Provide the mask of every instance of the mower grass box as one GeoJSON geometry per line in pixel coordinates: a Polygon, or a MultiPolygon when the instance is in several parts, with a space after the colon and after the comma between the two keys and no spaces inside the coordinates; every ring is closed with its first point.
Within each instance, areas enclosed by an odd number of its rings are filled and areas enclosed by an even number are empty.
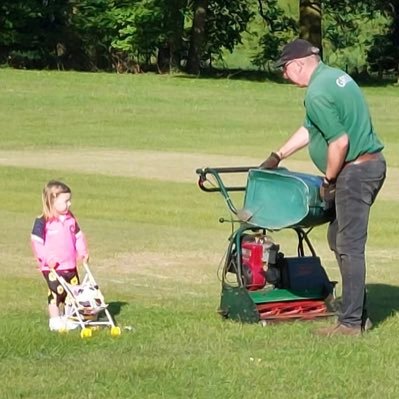
{"type": "Polygon", "coordinates": [[[252,225],[265,228],[271,230],[279,230],[284,228],[297,227],[313,227],[328,222],[331,218],[331,211],[325,209],[325,205],[320,197],[320,186],[322,183],[322,177],[301,173],[291,172],[284,168],[280,168],[275,170],[261,170],[257,169],[249,170],[244,203],[244,210],[248,217],[247,222],[252,225]]]}

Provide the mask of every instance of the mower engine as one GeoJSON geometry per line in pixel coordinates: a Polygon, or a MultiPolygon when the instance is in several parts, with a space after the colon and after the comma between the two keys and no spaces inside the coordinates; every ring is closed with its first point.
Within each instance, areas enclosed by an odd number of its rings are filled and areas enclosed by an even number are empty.
{"type": "Polygon", "coordinates": [[[263,288],[268,283],[275,284],[280,278],[279,270],[274,266],[276,265],[279,253],[279,245],[276,245],[268,236],[261,234],[263,235],[245,235],[242,240],[241,247],[242,260],[241,258],[243,279],[244,284],[248,290],[257,290],[263,288]]]}

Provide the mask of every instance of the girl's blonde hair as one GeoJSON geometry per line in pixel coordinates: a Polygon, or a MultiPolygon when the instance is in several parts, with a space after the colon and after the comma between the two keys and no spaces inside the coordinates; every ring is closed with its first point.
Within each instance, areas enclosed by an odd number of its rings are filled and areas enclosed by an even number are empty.
{"type": "Polygon", "coordinates": [[[62,182],[56,180],[52,180],[47,183],[43,189],[42,193],[43,215],[46,220],[53,218],[55,216],[53,206],[55,200],[59,194],[64,193],[71,193],[71,188],[62,182]]]}

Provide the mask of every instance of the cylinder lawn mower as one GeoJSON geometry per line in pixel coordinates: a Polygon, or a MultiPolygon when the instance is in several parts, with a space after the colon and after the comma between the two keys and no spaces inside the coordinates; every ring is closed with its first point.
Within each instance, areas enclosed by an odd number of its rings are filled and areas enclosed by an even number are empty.
{"type": "Polygon", "coordinates": [[[230,168],[205,168],[197,170],[199,187],[206,192],[220,192],[233,216],[231,220],[233,229],[224,261],[221,277],[222,287],[219,312],[223,317],[244,322],[267,322],[297,319],[310,319],[336,315],[328,304],[334,296],[335,282],[330,281],[309,239],[309,234],[313,227],[331,221],[334,216],[332,207],[328,208],[320,197],[319,190],[323,178],[308,174],[292,172],[284,168],[269,170],[262,170],[255,167],[232,167],[230,168]],[[269,232],[277,231],[283,229],[293,229],[298,237],[297,257],[285,257],[280,248],[269,236],[269,232]],[[220,174],[234,174],[247,173],[247,186],[228,186],[224,184],[220,174]],[[243,208],[237,209],[234,205],[229,192],[245,191],[243,208]],[[304,242],[311,255],[305,255],[304,242]],[[238,229],[234,230],[234,222],[240,223],[238,229]]]}

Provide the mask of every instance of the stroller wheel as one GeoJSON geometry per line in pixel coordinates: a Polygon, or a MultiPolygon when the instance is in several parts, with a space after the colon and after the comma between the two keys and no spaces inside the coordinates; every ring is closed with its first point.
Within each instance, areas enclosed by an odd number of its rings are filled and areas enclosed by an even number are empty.
{"type": "Polygon", "coordinates": [[[114,326],[112,327],[111,328],[111,336],[115,336],[113,337],[121,335],[121,331],[120,327],[114,326]]]}
{"type": "Polygon", "coordinates": [[[90,328],[86,328],[86,327],[82,329],[80,334],[81,338],[90,338],[92,335],[92,330],[90,328]]]}

